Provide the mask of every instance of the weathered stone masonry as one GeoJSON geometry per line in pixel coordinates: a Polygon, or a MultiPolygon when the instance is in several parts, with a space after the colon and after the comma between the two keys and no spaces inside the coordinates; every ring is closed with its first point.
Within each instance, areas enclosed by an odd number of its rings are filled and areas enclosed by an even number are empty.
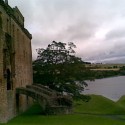
{"type": "Polygon", "coordinates": [[[16,88],[20,87],[24,87],[27,85],[32,84],[32,61],[31,42],[32,37],[31,35],[24,27],[24,18],[23,16],[17,7],[13,8],[10,7],[7,0],[3,1],[4,0],[0,0],[0,122],[6,122],[10,119],[17,115],[19,112],[24,111],[27,109],[31,101],[31,99],[23,95],[19,96],[19,103],[16,97],[16,93],[15,95],[16,88]]]}

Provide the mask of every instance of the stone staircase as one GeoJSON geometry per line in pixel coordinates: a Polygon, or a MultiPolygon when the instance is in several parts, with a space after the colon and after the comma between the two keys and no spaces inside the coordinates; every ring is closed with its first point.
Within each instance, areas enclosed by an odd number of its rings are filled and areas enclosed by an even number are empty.
{"type": "Polygon", "coordinates": [[[16,89],[16,94],[21,95],[19,94],[23,94],[31,97],[37,101],[41,106],[46,113],[49,114],[58,114],[63,113],[67,114],[71,112],[72,108],[72,98],[69,96],[63,95],[58,92],[55,91],[47,87],[40,84],[35,84],[31,85],[27,85],[26,87],[21,87],[16,89]]]}

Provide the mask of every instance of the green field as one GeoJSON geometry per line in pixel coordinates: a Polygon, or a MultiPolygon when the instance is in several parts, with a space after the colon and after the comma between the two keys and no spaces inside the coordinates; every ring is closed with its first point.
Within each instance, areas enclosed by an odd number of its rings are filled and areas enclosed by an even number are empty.
{"type": "MultiPolygon", "coordinates": [[[[26,112],[19,116],[13,119],[6,124],[4,125],[125,125],[125,96],[122,97],[118,102],[114,102],[106,98],[101,96],[91,95],[91,100],[88,102],[84,102],[80,101],[74,102],[74,109],[72,114],[68,115],[50,115],[52,116],[47,115],[45,116],[41,114],[41,108],[39,105],[35,105],[26,112]]],[[[1,123],[0,125],[2,125],[1,123]]]]}

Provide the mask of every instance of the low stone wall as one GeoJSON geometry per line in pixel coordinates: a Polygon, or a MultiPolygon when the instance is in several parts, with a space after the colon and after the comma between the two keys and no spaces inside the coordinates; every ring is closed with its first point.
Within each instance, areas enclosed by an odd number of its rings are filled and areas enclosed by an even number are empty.
{"type": "Polygon", "coordinates": [[[54,107],[50,107],[46,108],[46,114],[52,115],[51,114],[57,115],[60,114],[71,114],[72,112],[72,107],[62,106],[56,106],[54,107]]]}

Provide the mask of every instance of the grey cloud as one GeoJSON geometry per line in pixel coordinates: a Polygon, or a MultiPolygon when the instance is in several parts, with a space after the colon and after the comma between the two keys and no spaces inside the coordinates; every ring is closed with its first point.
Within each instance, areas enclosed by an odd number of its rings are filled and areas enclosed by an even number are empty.
{"type": "Polygon", "coordinates": [[[84,41],[86,39],[90,39],[94,34],[95,29],[96,31],[96,25],[88,22],[84,22],[85,21],[81,22],[78,22],[74,24],[68,26],[64,29],[62,30],[57,34],[56,34],[58,38],[65,40],[72,41],[78,41],[76,42],[84,41]]]}
{"type": "Polygon", "coordinates": [[[120,18],[123,19],[125,15],[125,1],[123,0],[29,0],[31,1],[23,0],[10,0],[9,2],[12,6],[17,5],[21,11],[25,18],[25,25],[28,30],[32,33],[33,37],[32,44],[33,52],[33,56],[35,59],[36,55],[35,49],[39,47],[46,47],[48,43],[49,43],[53,40],[67,42],[72,41],[76,41],[76,45],[81,48],[77,50],[78,54],[79,55],[83,58],[97,60],[99,59],[102,60],[107,58],[118,57],[122,56],[125,50],[124,45],[125,47],[124,40],[124,36],[125,28],[122,27],[124,24],[120,24],[121,28],[121,29],[117,27],[114,23],[121,23],[116,21],[120,18]],[[103,27],[104,26],[107,28],[111,27],[110,28],[110,32],[107,33],[106,38],[107,39],[99,39],[94,36],[98,29],[99,28],[103,27]]]}
{"type": "Polygon", "coordinates": [[[106,58],[102,60],[101,61],[101,62],[108,63],[116,63],[114,64],[119,63],[124,64],[125,60],[125,56],[119,56],[121,57],[116,57],[106,58]]]}
{"type": "Polygon", "coordinates": [[[107,34],[106,37],[107,40],[111,40],[116,39],[114,40],[118,39],[116,40],[123,38],[125,38],[125,27],[121,28],[123,29],[114,29],[107,34]]]}
{"type": "Polygon", "coordinates": [[[119,60],[117,59],[122,59],[122,57],[125,57],[124,50],[125,52],[125,44],[115,44],[111,47],[113,48],[108,49],[105,51],[102,50],[102,51],[95,52],[93,55],[89,56],[90,57],[86,59],[89,60],[100,60],[100,63],[102,60],[102,62],[106,61],[105,62],[110,60],[114,60],[112,59],[117,60],[115,59],[119,60]]]}

